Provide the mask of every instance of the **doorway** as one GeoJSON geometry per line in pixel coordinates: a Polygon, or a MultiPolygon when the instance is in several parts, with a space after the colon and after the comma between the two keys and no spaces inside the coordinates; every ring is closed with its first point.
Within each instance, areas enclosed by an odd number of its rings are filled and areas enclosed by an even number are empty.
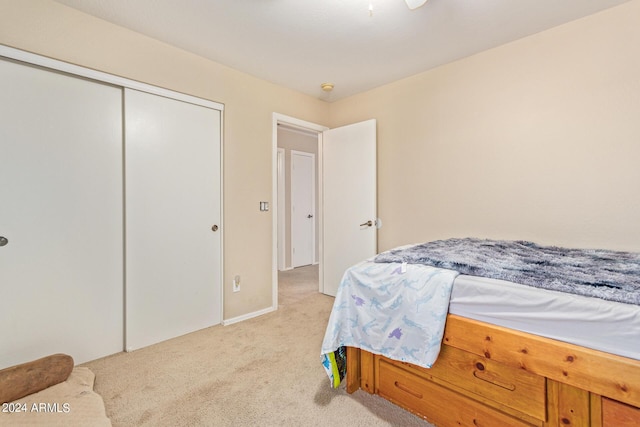
{"type": "MultiPolygon", "coordinates": [[[[273,199],[277,201],[278,177],[277,171],[278,147],[278,128],[283,126],[315,135],[318,152],[318,186],[317,223],[319,228],[318,239],[318,291],[334,297],[342,275],[347,268],[377,253],[377,230],[382,225],[377,215],[377,192],[376,119],[371,119],[331,129],[308,122],[274,113],[273,117],[272,160],[273,180],[272,184],[273,199]]],[[[278,302],[278,203],[274,203],[276,207],[272,220],[273,239],[272,262],[272,308],[277,310],[278,302]]]]}
{"type": "Polygon", "coordinates": [[[277,130],[277,144],[278,158],[277,162],[278,186],[277,210],[278,228],[278,269],[282,271],[306,265],[316,264],[318,260],[318,237],[319,231],[318,220],[318,162],[318,132],[295,129],[280,123],[277,130]]]}
{"type": "MultiPolygon", "coordinates": [[[[320,125],[279,114],[273,113],[273,186],[274,192],[273,196],[275,211],[273,215],[273,250],[272,305],[275,310],[278,306],[278,289],[279,273],[292,270],[294,266],[291,248],[291,206],[290,199],[287,195],[291,188],[291,152],[296,151],[314,155],[313,165],[315,178],[313,201],[313,211],[303,216],[312,215],[313,223],[313,261],[311,265],[317,270],[319,262],[322,244],[320,233],[322,220],[321,215],[321,201],[318,196],[321,192],[322,185],[321,178],[318,173],[321,169],[321,133],[329,128],[320,125]]],[[[316,288],[320,291],[318,282],[316,288]]]]}

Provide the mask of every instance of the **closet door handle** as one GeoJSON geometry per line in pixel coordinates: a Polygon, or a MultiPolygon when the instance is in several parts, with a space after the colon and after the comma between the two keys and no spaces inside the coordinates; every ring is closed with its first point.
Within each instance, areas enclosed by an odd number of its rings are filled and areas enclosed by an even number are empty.
{"type": "Polygon", "coordinates": [[[369,227],[373,226],[373,221],[371,220],[368,221],[362,224],[360,224],[361,227],[365,226],[369,227]]]}
{"type": "Polygon", "coordinates": [[[213,225],[211,228],[212,231],[215,232],[219,229],[218,225],[213,225]]]}
{"type": "Polygon", "coordinates": [[[8,244],[8,239],[3,236],[0,236],[0,247],[4,246],[8,244]]]}

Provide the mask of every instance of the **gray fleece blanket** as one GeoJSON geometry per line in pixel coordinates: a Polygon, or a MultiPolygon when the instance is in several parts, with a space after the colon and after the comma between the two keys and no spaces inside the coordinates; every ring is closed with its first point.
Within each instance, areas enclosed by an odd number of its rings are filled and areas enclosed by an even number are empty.
{"type": "Polygon", "coordinates": [[[466,238],[434,241],[405,248],[396,249],[381,253],[375,258],[375,262],[389,262],[421,264],[458,271],[462,274],[500,279],[531,286],[630,304],[640,305],[640,253],[625,252],[591,249],[573,249],[550,246],[542,246],[526,241],[508,241],[466,238]]]}

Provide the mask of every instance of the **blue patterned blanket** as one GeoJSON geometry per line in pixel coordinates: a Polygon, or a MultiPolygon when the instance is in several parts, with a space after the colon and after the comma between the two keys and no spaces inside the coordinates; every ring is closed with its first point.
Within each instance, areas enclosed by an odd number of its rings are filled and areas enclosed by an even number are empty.
{"type": "Polygon", "coordinates": [[[326,331],[321,352],[322,361],[333,386],[337,388],[344,376],[344,346],[355,347],[396,360],[408,362],[419,366],[430,367],[435,361],[440,350],[453,282],[458,273],[454,271],[416,265],[364,262],[347,269],[339,287],[326,331]]]}
{"type": "Polygon", "coordinates": [[[526,241],[508,241],[468,238],[435,241],[384,252],[375,258],[375,262],[383,263],[394,262],[406,262],[412,264],[421,264],[458,271],[462,274],[500,279],[531,286],[630,304],[640,305],[640,253],[600,250],[571,249],[551,246],[542,246],[526,241]]]}

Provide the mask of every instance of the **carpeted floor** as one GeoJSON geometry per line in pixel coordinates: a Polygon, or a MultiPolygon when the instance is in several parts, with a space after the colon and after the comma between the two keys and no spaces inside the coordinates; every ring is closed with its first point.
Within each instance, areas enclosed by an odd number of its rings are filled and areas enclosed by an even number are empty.
{"type": "Polygon", "coordinates": [[[423,420],[378,397],[359,391],[349,396],[342,387],[336,390],[332,389],[320,362],[320,346],[334,299],[318,293],[318,266],[310,266],[279,273],[279,308],[276,312],[229,326],[217,326],[129,353],[121,353],[84,364],[96,374],[95,391],[103,396],[107,413],[114,426],[246,426],[431,426],[423,420]]]}

